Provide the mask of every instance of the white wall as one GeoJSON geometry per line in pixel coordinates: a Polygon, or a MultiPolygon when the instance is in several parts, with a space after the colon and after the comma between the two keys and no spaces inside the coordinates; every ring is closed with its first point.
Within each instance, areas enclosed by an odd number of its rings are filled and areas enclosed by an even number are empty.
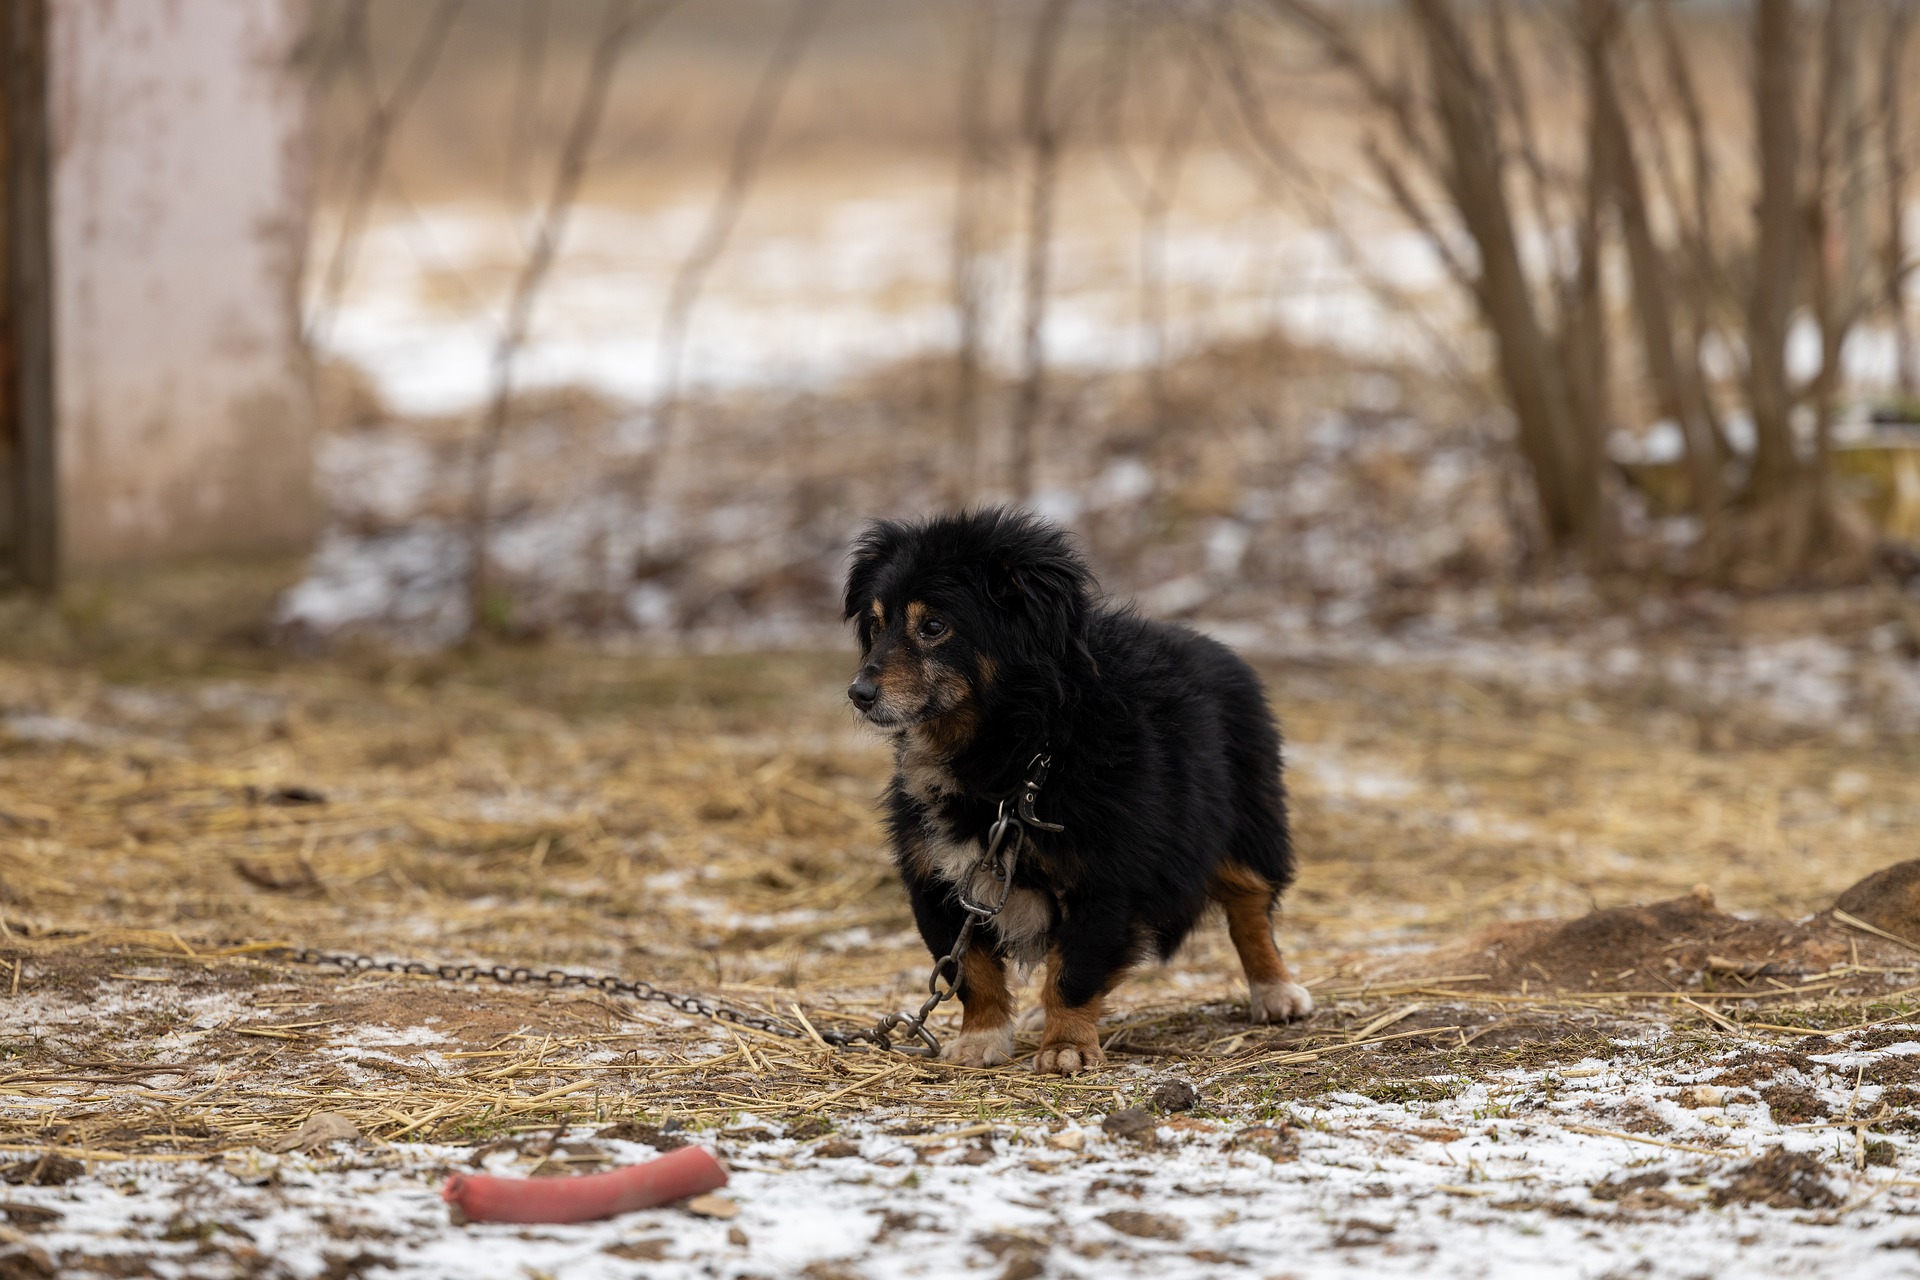
{"type": "Polygon", "coordinates": [[[311,417],[299,337],[297,295],[304,212],[306,92],[288,61],[306,18],[301,0],[51,0],[55,364],[64,561],[81,570],[187,553],[269,551],[303,546],[312,532],[311,417]]]}

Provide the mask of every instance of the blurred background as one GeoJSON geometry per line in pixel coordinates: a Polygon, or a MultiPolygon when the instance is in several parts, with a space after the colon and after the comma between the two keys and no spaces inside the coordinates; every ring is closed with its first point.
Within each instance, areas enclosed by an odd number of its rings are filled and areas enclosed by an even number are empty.
{"type": "Polygon", "coordinates": [[[863,518],[1015,500],[1074,527],[1111,591],[1269,654],[1421,655],[1555,679],[1650,680],[1775,699],[1821,721],[1896,728],[1914,717],[1920,474],[1912,300],[1916,83],[1908,0],[1582,0],[1323,4],[1305,0],[344,0],[151,8],[16,0],[8,8],[5,396],[0,572],[45,590],[195,557],[297,556],[260,609],[260,637],[287,652],[371,643],[406,652],[554,635],[671,649],[833,647],[843,548],[863,518]]]}

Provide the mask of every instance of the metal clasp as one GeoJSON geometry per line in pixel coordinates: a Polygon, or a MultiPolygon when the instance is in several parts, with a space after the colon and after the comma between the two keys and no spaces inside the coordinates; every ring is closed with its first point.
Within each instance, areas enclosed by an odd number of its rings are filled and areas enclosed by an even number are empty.
{"type": "Polygon", "coordinates": [[[1000,885],[999,899],[990,905],[974,901],[968,894],[974,874],[968,873],[966,884],[956,885],[955,896],[962,908],[974,917],[982,921],[993,919],[1004,908],[1011,895],[1013,876],[1020,848],[1024,841],[1021,819],[1008,813],[1008,803],[1003,800],[999,805],[996,819],[989,830],[984,854],[978,867],[986,869],[992,879],[1000,885]],[[1014,837],[1010,845],[1007,838],[1011,831],[1014,837]]]}
{"type": "Polygon", "coordinates": [[[1052,762],[1051,755],[1040,753],[1033,758],[1019,794],[1018,813],[1020,821],[1042,830],[1057,833],[1065,830],[1064,825],[1045,822],[1037,817],[1034,808],[1052,762]]]}

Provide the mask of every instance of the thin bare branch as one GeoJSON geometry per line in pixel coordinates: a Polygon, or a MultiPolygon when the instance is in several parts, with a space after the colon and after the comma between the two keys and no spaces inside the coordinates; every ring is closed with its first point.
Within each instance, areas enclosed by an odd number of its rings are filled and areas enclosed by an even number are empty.
{"type": "Polygon", "coordinates": [[[1754,15],[1755,80],[1754,91],[1760,193],[1756,208],[1756,262],[1748,304],[1749,393],[1756,435],[1754,488],[1768,498],[1788,487],[1797,469],[1788,418],[1791,400],[1786,363],[1786,351],[1802,232],[1799,197],[1802,144],[1798,107],[1797,29],[1793,0],[1756,0],[1754,15]]]}
{"type": "Polygon", "coordinates": [[[657,0],[642,11],[633,0],[607,0],[592,58],[530,250],[516,278],[491,358],[491,395],[473,455],[468,514],[470,627],[485,625],[491,603],[487,541],[491,530],[494,465],[511,407],[514,365],[524,344],[538,298],[555,261],[582,182],[586,174],[610,89],[623,54],[679,1],[657,0]]]}
{"type": "Polygon", "coordinates": [[[1144,19],[1131,4],[1116,4],[1108,9],[1106,52],[1100,80],[1103,148],[1116,184],[1139,214],[1138,272],[1142,329],[1148,345],[1143,364],[1155,415],[1163,424],[1168,413],[1164,373],[1168,353],[1166,269],[1166,240],[1169,219],[1184,163],[1206,106],[1209,76],[1205,63],[1197,58],[1181,59],[1185,73],[1167,122],[1153,149],[1150,163],[1144,170],[1136,165],[1126,136],[1123,108],[1134,67],[1132,55],[1134,27],[1144,19]]]}
{"type": "Polygon", "coordinates": [[[685,349],[693,314],[709,273],[724,251],[757,178],[771,132],[792,76],[832,0],[797,0],[770,53],[732,141],[726,177],[694,245],[675,273],[665,306],[658,352],[656,404],[653,421],[657,455],[643,485],[642,505],[664,489],[669,477],[677,472],[681,442],[681,386],[685,349]]]}
{"type": "Polygon", "coordinates": [[[996,0],[976,0],[965,9],[966,35],[957,102],[959,163],[956,178],[952,250],[952,286],[957,329],[953,434],[954,458],[948,470],[948,497],[955,506],[963,506],[982,479],[980,408],[988,280],[984,255],[987,207],[986,187],[992,160],[991,102],[992,72],[997,45],[998,11],[996,0]]]}
{"type": "Polygon", "coordinates": [[[1047,367],[1044,330],[1048,305],[1059,153],[1065,125],[1052,100],[1065,22],[1074,0],[1043,0],[1035,18],[1021,94],[1020,127],[1028,158],[1025,252],[1022,278],[1021,371],[1009,421],[1009,482],[1017,500],[1030,500],[1035,488],[1036,454],[1035,439],[1045,395],[1047,367]]]}
{"type": "Polygon", "coordinates": [[[508,199],[518,215],[531,205],[533,186],[530,158],[534,153],[541,131],[541,112],[544,64],[548,39],[550,0],[523,0],[522,19],[514,88],[514,100],[505,174],[508,199]]]}
{"type": "Polygon", "coordinates": [[[1577,269],[1567,261],[1560,237],[1553,234],[1557,221],[1551,208],[1551,193],[1554,185],[1537,134],[1525,66],[1514,48],[1508,0],[1489,0],[1487,12],[1495,61],[1495,74],[1491,79],[1514,126],[1514,143],[1527,183],[1529,201],[1538,230],[1555,259],[1554,276],[1561,280],[1572,279],[1577,269]]]}
{"type": "Polygon", "coordinates": [[[1442,168],[1437,153],[1420,124],[1408,76],[1389,76],[1375,67],[1346,21],[1315,0],[1266,0],[1271,9],[1315,38],[1334,65],[1347,73],[1376,107],[1384,111],[1394,124],[1400,141],[1431,173],[1438,175],[1442,168]]]}
{"type": "Polygon", "coordinates": [[[1712,213],[1712,194],[1715,176],[1708,125],[1691,66],[1671,10],[1670,0],[1653,0],[1653,10],[1664,56],[1666,75],[1680,103],[1689,143],[1693,213],[1693,238],[1699,245],[1717,244],[1712,213]]]}
{"type": "Polygon", "coordinates": [[[1894,333],[1897,384],[1902,396],[1910,400],[1920,393],[1920,368],[1916,368],[1915,335],[1905,292],[1906,279],[1912,268],[1907,245],[1906,222],[1911,163],[1905,131],[1909,58],[1915,8],[1913,0],[1892,0],[1883,46],[1879,88],[1885,231],[1881,256],[1881,296],[1894,333]]]}
{"type": "MultiPolygon", "coordinates": [[[[1323,187],[1320,175],[1292,150],[1275,124],[1237,44],[1216,21],[1203,24],[1204,51],[1211,54],[1235,110],[1215,131],[1231,146],[1237,137],[1248,145],[1232,149],[1236,159],[1251,151],[1250,173],[1278,200],[1299,203],[1315,226],[1335,247],[1347,272],[1388,311],[1415,324],[1429,343],[1429,350],[1456,382],[1466,386],[1475,380],[1460,361],[1456,334],[1443,332],[1423,305],[1379,270],[1374,257],[1357,239],[1343,210],[1323,187]]],[[[1405,174],[1389,162],[1373,139],[1364,144],[1375,160],[1383,185],[1397,186],[1417,226],[1454,282],[1468,297],[1475,294],[1473,275],[1406,185],[1405,174]]]]}
{"type": "MultiPolygon", "coordinates": [[[[465,0],[437,0],[394,89],[383,101],[373,90],[373,103],[342,214],[341,227],[322,280],[318,301],[306,327],[308,345],[318,345],[324,338],[351,275],[366,216],[379,186],[393,136],[429,79],[465,0]]],[[[364,53],[365,25],[363,20],[356,28],[364,53]]]]}

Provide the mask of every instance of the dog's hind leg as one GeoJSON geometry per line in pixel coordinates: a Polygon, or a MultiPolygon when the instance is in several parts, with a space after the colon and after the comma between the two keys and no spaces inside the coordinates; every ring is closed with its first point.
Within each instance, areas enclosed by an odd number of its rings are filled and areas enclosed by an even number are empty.
{"type": "Polygon", "coordinates": [[[989,948],[976,944],[963,957],[959,995],[964,1009],[960,1034],[942,1048],[942,1060],[972,1067],[993,1067],[1010,1061],[1014,1050],[1013,1003],[1007,983],[1004,960],[989,948]]]}
{"type": "Polygon", "coordinates": [[[1278,894],[1271,884],[1256,873],[1233,863],[1224,863],[1216,871],[1209,886],[1209,894],[1225,911],[1230,936],[1249,983],[1249,1017],[1256,1023],[1288,1021],[1306,1017],[1314,1005],[1310,993],[1294,981],[1272,937],[1271,912],[1278,894]]]}

